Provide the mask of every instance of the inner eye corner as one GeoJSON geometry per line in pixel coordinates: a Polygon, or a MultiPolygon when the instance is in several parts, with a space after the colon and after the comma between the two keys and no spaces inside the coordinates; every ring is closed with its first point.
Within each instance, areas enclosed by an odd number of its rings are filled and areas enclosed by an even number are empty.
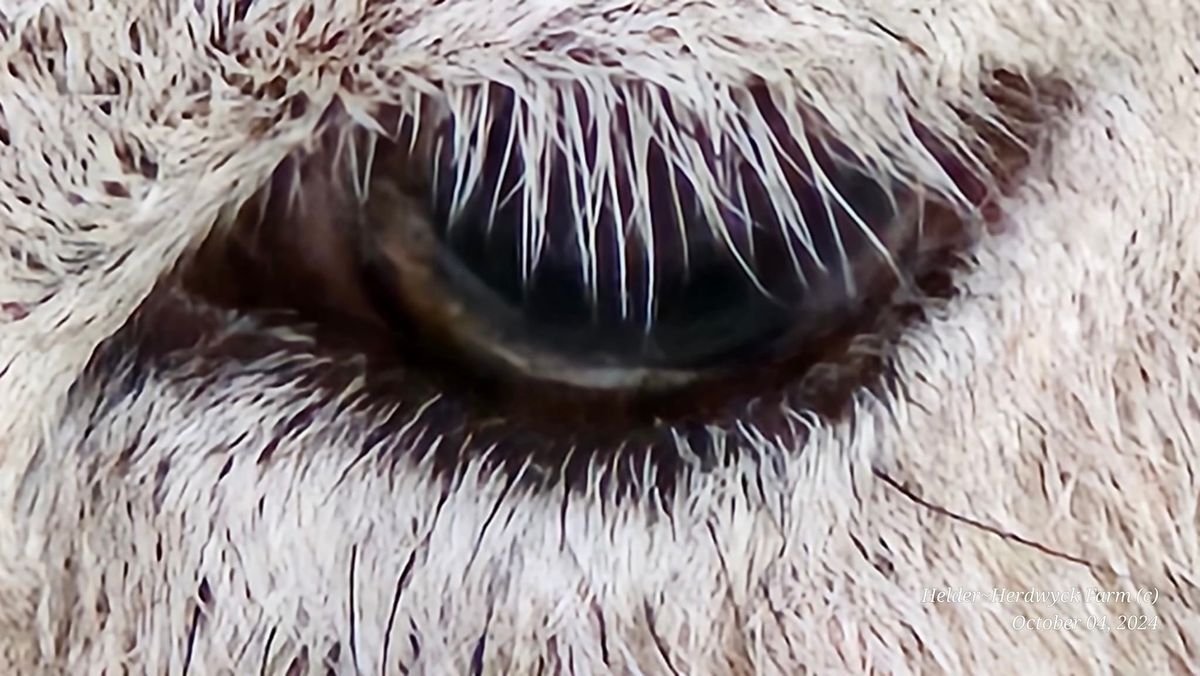
{"type": "MultiPolygon", "coordinates": [[[[179,275],[188,292],[214,305],[245,311],[285,310],[314,325],[338,347],[364,354],[379,373],[397,369],[454,399],[466,428],[483,419],[494,434],[534,439],[550,458],[574,446],[643,445],[647,453],[671,465],[679,430],[735,430],[749,407],[758,412],[753,424],[778,434],[801,434],[779,411],[800,408],[830,419],[842,415],[855,391],[886,380],[887,359],[860,351],[864,335],[882,344],[920,316],[923,299],[945,299],[953,293],[953,264],[974,245],[962,211],[946,198],[922,203],[921,247],[914,242],[914,223],[880,224],[871,237],[852,238],[845,209],[802,243],[779,220],[778,202],[786,202],[814,221],[827,196],[796,193],[816,182],[813,176],[773,176],[774,187],[749,172],[732,174],[740,189],[721,196],[743,209],[705,207],[706,197],[694,181],[681,190],[696,203],[679,229],[680,175],[667,159],[675,149],[654,148],[653,185],[616,182],[607,204],[602,196],[570,204],[562,195],[579,195],[578,168],[543,165],[544,181],[559,191],[544,191],[543,258],[534,266],[520,256],[523,210],[495,193],[530,180],[535,160],[506,157],[524,173],[515,178],[497,165],[490,125],[475,136],[483,156],[471,170],[494,184],[446,198],[446,179],[464,180],[438,153],[438,131],[422,137],[412,119],[399,115],[389,135],[330,126],[312,151],[289,158],[230,225],[204,243],[179,275]],[[713,307],[716,296],[694,279],[716,274],[716,289],[731,289],[728,272],[758,273],[791,294],[783,312],[769,322],[767,306],[754,305],[753,283],[727,299],[724,320],[713,307]],[[560,214],[582,214],[591,208],[590,234],[608,233],[618,245],[571,252],[578,226],[560,214]],[[371,144],[372,169],[368,172],[333,150],[347,139],[371,144]],[[729,237],[723,243],[697,235],[703,221],[719,217],[729,237]],[[407,227],[402,243],[381,255],[372,237],[407,227]],[[883,254],[894,254],[903,280],[881,273],[883,254]],[[777,339],[767,348],[752,350],[759,328],[777,339]],[[832,279],[840,275],[859,283],[854,296],[832,279]],[[644,192],[642,222],[627,218],[644,192]],[[836,248],[842,257],[832,265],[819,259],[836,248]],[[377,222],[403,212],[404,226],[377,222]],[[514,261],[495,261],[504,248],[514,249],[514,261]],[[822,267],[835,269],[820,284],[812,282],[822,267]],[[788,272],[813,274],[798,286],[788,272]],[[749,223],[739,241],[732,222],[749,223]]],[[[1003,119],[963,116],[984,166],[971,166],[943,139],[927,138],[928,148],[982,213],[996,189],[1007,190],[1018,180],[1042,122],[1040,84],[1000,74],[986,93],[1003,119]]],[[[822,158],[849,175],[850,209],[860,206],[867,220],[912,217],[902,210],[921,188],[895,176],[879,177],[837,155],[832,137],[822,158]]],[[[627,153],[629,139],[595,133],[582,138],[581,163],[603,143],[627,153]]],[[[785,155],[796,139],[776,138],[776,151],[785,155]]],[[[796,158],[775,157],[777,169],[796,158]]]]}

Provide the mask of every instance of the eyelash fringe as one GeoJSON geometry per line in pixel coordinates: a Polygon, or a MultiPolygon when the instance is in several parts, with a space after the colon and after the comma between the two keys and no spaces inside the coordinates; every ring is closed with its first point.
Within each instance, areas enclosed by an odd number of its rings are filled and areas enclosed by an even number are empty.
{"type": "MultiPolygon", "coordinates": [[[[994,162],[976,130],[959,118],[899,111],[891,115],[896,139],[868,141],[830,127],[831,111],[789,86],[774,86],[761,82],[742,87],[708,83],[709,91],[680,95],[653,84],[605,79],[577,79],[553,84],[510,81],[427,92],[413,88],[400,103],[367,111],[341,99],[325,114],[317,138],[332,151],[333,169],[359,203],[367,199],[381,141],[391,142],[422,159],[449,198],[451,221],[480,190],[487,191],[493,215],[499,205],[516,200],[523,205],[518,256],[525,277],[536,269],[547,238],[547,184],[552,171],[567,172],[572,191],[573,234],[580,257],[582,280],[595,292],[599,250],[609,245],[623,252],[630,236],[644,246],[646,271],[653,281],[655,253],[646,176],[650,152],[659,152],[669,167],[676,216],[681,213],[680,194],[689,193],[696,199],[715,240],[726,247],[753,281],[755,275],[723,213],[747,215],[745,182],[750,176],[771,195],[776,224],[794,262],[804,257],[820,266],[825,262],[813,244],[812,226],[789,181],[800,175],[819,196],[829,223],[835,211],[847,216],[894,271],[898,266],[833,178],[823,156],[866,175],[888,190],[907,189],[951,207],[969,223],[976,222],[982,200],[999,192],[994,162]],[[504,164],[523,162],[522,179],[513,191],[483,183],[486,144],[495,132],[504,135],[504,164]],[[603,242],[597,225],[605,213],[615,214],[616,226],[605,230],[616,242],[603,242]],[[830,148],[827,139],[835,139],[840,148],[830,148]],[[611,209],[623,201],[632,208],[611,209]],[[450,172],[438,165],[448,159],[450,172]]],[[[1021,145],[1020,131],[1008,128],[991,100],[983,96],[971,115],[994,133],[1021,145]]],[[[291,210],[303,207],[299,162],[293,162],[294,176],[280,182],[288,191],[285,202],[291,210]]],[[[629,271],[620,269],[622,289],[629,271]]],[[[676,220],[681,232],[690,225],[676,220]]]]}

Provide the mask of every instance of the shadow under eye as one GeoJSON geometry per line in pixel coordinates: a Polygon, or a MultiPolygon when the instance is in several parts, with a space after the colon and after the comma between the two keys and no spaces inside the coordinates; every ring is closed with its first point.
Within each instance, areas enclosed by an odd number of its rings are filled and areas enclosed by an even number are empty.
{"type": "MultiPolygon", "coordinates": [[[[263,324],[308,322],[319,354],[366,356],[366,370],[332,365],[311,379],[314,387],[336,392],[363,378],[367,405],[394,411],[369,437],[394,438],[394,452],[434,455],[435,466],[450,470],[483,453],[534,481],[579,485],[598,479],[608,487],[669,489],[683,466],[707,467],[751,452],[738,436],[748,427],[793,448],[804,441],[800,414],[837,418],[859,387],[887,386],[887,346],[932,297],[950,292],[943,278],[978,231],[944,200],[921,201],[921,187],[895,184],[836,158],[836,139],[812,138],[816,168],[825,173],[853,214],[816,189],[813,166],[788,156],[782,178],[770,186],[745,164],[731,164],[732,185],[715,208],[702,206],[707,197],[669,158],[669,149],[651,143],[646,153],[642,187],[618,180],[580,236],[580,180],[563,154],[550,162],[536,257],[528,256],[528,201],[504,199],[529,177],[531,163],[518,153],[498,162],[514,103],[500,91],[491,125],[470,148],[428,150],[431,138],[371,138],[377,156],[366,201],[359,203],[331,153],[343,129],[332,128],[317,152],[288,160],[269,188],[180,272],[184,290],[207,303],[261,316],[263,324]],[[459,190],[455,157],[483,156],[474,190],[459,190]],[[782,188],[805,219],[805,229],[791,228],[779,209],[782,188]],[[299,206],[282,197],[296,180],[304,199],[299,206]],[[645,192],[641,224],[627,216],[645,192]]],[[[975,176],[937,140],[926,141],[978,207],[984,199],[975,176]]],[[[1015,175],[1027,157],[998,136],[982,135],[999,176],[1015,175]]],[[[230,353],[214,347],[207,358],[248,361],[281,348],[262,331],[261,344],[230,353]]],[[[581,157],[592,157],[602,137],[591,133],[581,157]]],[[[616,134],[602,141],[618,149],[629,140],[616,134]]],[[[454,139],[450,123],[439,132],[454,139]]],[[[777,111],[759,110],[769,122],[777,111]]]]}

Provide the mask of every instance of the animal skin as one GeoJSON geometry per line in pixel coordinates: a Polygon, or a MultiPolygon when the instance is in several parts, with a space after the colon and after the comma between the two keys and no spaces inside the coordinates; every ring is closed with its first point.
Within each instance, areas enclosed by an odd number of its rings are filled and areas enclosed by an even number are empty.
{"type": "MultiPolygon", "coordinates": [[[[1,0],[0,25],[0,673],[646,673],[1198,673],[1200,650],[1200,9],[1190,0],[902,0],[370,0],[1,0]],[[755,91],[839,143],[870,174],[931,195],[978,189],[945,207],[982,233],[957,255],[945,288],[868,349],[884,366],[855,380],[840,403],[789,410],[782,428],[753,418],[708,431],[706,452],[622,456],[617,439],[568,449],[509,434],[488,444],[457,436],[431,411],[456,397],[377,366],[372,317],[340,270],[348,256],[345,176],[369,184],[390,140],[428,141],[421,113],[469,126],[495,87],[521,94],[522,151],[536,158],[570,101],[641,111],[631,129],[701,128],[712,138],[733,138],[738,128],[787,136],[746,112],[755,91]],[[251,206],[270,262],[227,263],[251,206]],[[934,158],[929,140],[976,176],[965,183],[934,158]],[[1004,131],[1010,137],[1022,160],[1001,162],[1004,131]],[[1024,117],[997,102],[1024,92],[1024,117]]],[[[698,156],[685,157],[699,187],[720,182],[698,156]]],[[[604,134],[625,128],[596,112],[604,134]]]]}

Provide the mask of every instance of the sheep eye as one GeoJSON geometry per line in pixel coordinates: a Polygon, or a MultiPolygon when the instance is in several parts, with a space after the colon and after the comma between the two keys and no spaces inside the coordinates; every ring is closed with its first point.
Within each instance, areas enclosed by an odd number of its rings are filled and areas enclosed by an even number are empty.
{"type": "MultiPolygon", "coordinates": [[[[949,246],[946,235],[921,229],[938,204],[914,189],[848,159],[833,143],[814,135],[799,139],[776,127],[776,144],[722,147],[702,132],[677,123],[673,137],[635,139],[625,124],[602,132],[583,110],[560,124],[581,130],[574,139],[550,141],[531,159],[529,144],[515,141],[521,121],[510,97],[489,100],[489,123],[463,131],[448,120],[426,137],[383,142],[358,215],[361,260],[378,309],[405,338],[407,349],[491,383],[507,383],[508,399],[527,396],[533,387],[555,392],[551,399],[583,395],[593,406],[605,392],[618,397],[627,421],[631,406],[658,413],[651,401],[670,400],[677,411],[693,396],[711,401],[713,392],[752,373],[787,374],[827,353],[829,346],[900,290],[911,290],[924,252],[949,246]],[[697,178],[697,163],[710,175],[697,178]]],[[[779,113],[760,101],[768,115],[779,113]]]]}
{"type": "Polygon", "coordinates": [[[887,354],[898,331],[948,290],[947,269],[978,236],[990,193],[1022,167],[1039,119],[1010,114],[1039,107],[1010,82],[999,81],[995,133],[965,119],[976,138],[941,140],[912,121],[913,142],[945,180],[931,186],[902,164],[872,163],[838,141],[815,116],[789,109],[761,86],[730,93],[722,119],[687,114],[662,93],[632,87],[606,99],[566,88],[552,101],[529,102],[498,85],[461,93],[452,104],[429,95],[405,113],[380,111],[377,130],[355,127],[335,109],[311,149],[285,160],[261,195],[243,208],[234,226],[208,242],[183,272],[184,286],[209,302],[254,314],[282,307],[312,322],[315,352],[339,366],[314,375],[334,396],[358,390],[364,405],[393,412],[378,434],[415,434],[413,453],[433,453],[446,468],[480,454],[575,481],[591,475],[596,463],[640,484],[647,466],[668,470],[693,459],[711,464],[744,429],[777,439],[805,434],[799,415],[840,416],[861,386],[886,382],[887,354]]]}

